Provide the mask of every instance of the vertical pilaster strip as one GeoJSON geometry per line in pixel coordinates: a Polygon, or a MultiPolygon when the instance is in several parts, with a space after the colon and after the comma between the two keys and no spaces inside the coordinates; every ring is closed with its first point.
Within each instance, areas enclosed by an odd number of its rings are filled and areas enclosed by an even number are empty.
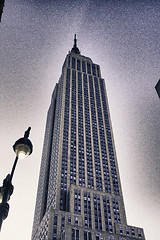
{"type": "MultiPolygon", "coordinates": [[[[58,170],[57,176],[61,174],[62,159],[63,145],[63,138],[64,122],[65,108],[66,86],[67,71],[67,67],[64,72],[64,76],[63,83],[64,84],[63,89],[63,93],[62,98],[63,96],[62,105],[61,121],[60,130],[61,128],[60,133],[60,151],[59,155],[58,170]]],[[[56,208],[59,208],[60,200],[59,202],[60,198],[60,191],[56,191],[56,208]]],[[[58,177],[57,180],[57,185],[60,190],[61,181],[61,178],[58,177]]]]}
{"type": "MultiPolygon", "coordinates": [[[[103,124],[104,134],[105,140],[105,144],[107,157],[107,161],[108,167],[106,169],[109,173],[108,185],[110,185],[110,186],[106,186],[108,187],[107,191],[108,190],[107,192],[110,193],[109,189],[110,189],[110,187],[111,185],[112,193],[113,191],[113,184],[111,180],[112,179],[111,170],[110,172],[111,166],[110,168],[109,154],[107,141],[106,128],[104,116],[104,112],[102,98],[101,90],[100,85],[100,81],[102,81],[102,79],[98,78],[98,83],[99,93],[101,108],[101,113],[103,124]]],[[[104,173],[104,168],[103,170],[103,175],[104,173]]],[[[105,185],[105,190],[106,188],[106,187],[105,185]]]]}
{"type": "Polygon", "coordinates": [[[94,96],[95,102],[96,117],[97,125],[98,140],[99,146],[99,153],[100,157],[101,171],[102,182],[103,192],[105,192],[104,178],[104,174],[102,160],[101,146],[100,137],[99,126],[98,111],[97,100],[96,91],[100,90],[98,89],[96,89],[95,86],[95,79],[98,79],[95,77],[94,76],[93,81],[94,96]]]}
{"type": "Polygon", "coordinates": [[[93,174],[94,188],[96,191],[96,179],[95,166],[94,151],[93,135],[92,123],[91,108],[91,102],[90,98],[91,100],[90,94],[90,90],[89,77],[87,76],[88,92],[89,109],[90,127],[91,137],[92,153],[92,158],[93,174]]]}
{"type": "Polygon", "coordinates": [[[78,72],[76,72],[76,185],[79,185],[79,167],[78,169],[79,165],[79,146],[78,131],[78,123],[79,125],[78,120],[78,72]]]}
{"type": "Polygon", "coordinates": [[[82,75],[82,96],[83,112],[83,127],[84,139],[83,137],[84,141],[84,155],[85,171],[85,187],[87,187],[87,179],[88,181],[87,172],[87,162],[86,147],[86,135],[85,120],[85,113],[86,115],[85,111],[84,98],[85,98],[84,93],[84,82],[83,73],[82,75]]]}
{"type": "Polygon", "coordinates": [[[69,109],[69,122],[68,137],[68,162],[67,177],[67,192],[70,186],[70,162],[71,148],[70,149],[71,143],[70,145],[71,141],[71,114],[72,98],[72,70],[71,68],[70,77],[70,94],[69,109]]]}

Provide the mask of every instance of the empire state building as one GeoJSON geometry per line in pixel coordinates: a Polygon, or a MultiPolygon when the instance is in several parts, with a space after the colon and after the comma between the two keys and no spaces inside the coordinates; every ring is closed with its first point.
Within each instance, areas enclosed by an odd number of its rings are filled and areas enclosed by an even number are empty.
{"type": "Polygon", "coordinates": [[[82,56],[77,46],[77,40],[75,35],[73,48],[66,57],[62,68],[62,72],[58,82],[53,91],[51,102],[48,112],[40,172],[37,195],[32,236],[32,240],[133,240],[145,240],[143,228],[127,225],[126,216],[120,180],[109,111],[104,79],[101,77],[100,66],[92,62],[91,58],[82,56]]]}

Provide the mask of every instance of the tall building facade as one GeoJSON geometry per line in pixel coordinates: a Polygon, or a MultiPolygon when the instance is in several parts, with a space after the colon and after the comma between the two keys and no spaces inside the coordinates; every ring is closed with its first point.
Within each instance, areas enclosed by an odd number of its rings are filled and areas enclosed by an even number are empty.
{"type": "Polygon", "coordinates": [[[91,59],[80,54],[75,36],[73,48],[66,57],[62,70],[62,74],[53,92],[51,103],[48,112],[43,150],[34,219],[32,236],[32,240],[118,240],[122,240],[145,239],[143,229],[138,227],[127,225],[126,217],[119,174],[109,111],[104,79],[102,78],[99,65],[93,63],[91,59]]]}

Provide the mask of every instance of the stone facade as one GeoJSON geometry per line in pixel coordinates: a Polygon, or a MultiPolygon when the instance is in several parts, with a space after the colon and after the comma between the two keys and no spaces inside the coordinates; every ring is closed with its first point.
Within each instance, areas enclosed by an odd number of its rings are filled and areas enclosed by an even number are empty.
{"type": "Polygon", "coordinates": [[[102,80],[99,65],[93,63],[91,59],[81,55],[75,38],[73,48],[66,57],[62,70],[62,74],[53,92],[51,104],[48,114],[40,174],[32,236],[32,240],[111,240],[122,240],[145,239],[143,229],[127,225],[126,216],[122,193],[116,154],[115,149],[107,96],[106,92],[104,78],[102,80]]]}

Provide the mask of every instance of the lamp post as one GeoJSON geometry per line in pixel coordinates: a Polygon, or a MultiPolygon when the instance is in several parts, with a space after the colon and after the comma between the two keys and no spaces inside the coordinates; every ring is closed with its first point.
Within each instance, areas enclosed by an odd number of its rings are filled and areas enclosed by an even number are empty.
{"type": "Polygon", "coordinates": [[[5,220],[7,218],[9,210],[9,206],[8,202],[13,192],[14,186],[13,188],[12,181],[13,175],[15,170],[18,159],[23,159],[28,156],[32,153],[33,147],[31,141],[28,139],[31,128],[30,127],[25,131],[24,136],[24,137],[17,140],[13,146],[13,149],[16,154],[16,156],[10,175],[9,173],[3,181],[3,185],[4,186],[0,187],[0,231],[2,226],[3,220],[5,220]]]}

